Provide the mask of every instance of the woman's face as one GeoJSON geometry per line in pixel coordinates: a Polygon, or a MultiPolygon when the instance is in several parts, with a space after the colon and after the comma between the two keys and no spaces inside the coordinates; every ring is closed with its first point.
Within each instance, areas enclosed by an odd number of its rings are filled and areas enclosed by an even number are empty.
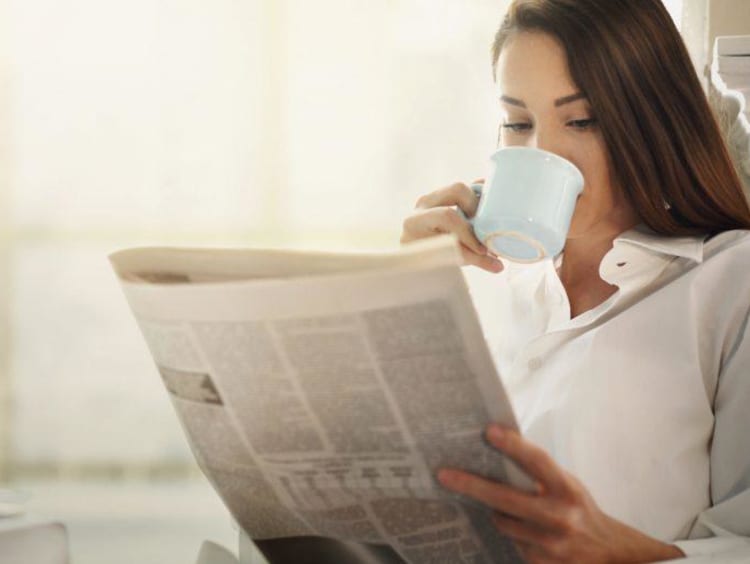
{"type": "Polygon", "coordinates": [[[499,138],[499,146],[523,146],[540,148],[564,157],[578,167],[584,178],[584,189],[576,205],[568,238],[573,239],[627,229],[635,222],[632,207],[614,188],[611,181],[606,149],[598,124],[587,100],[574,83],[569,73],[565,51],[554,37],[543,33],[520,32],[510,37],[506,42],[499,57],[497,67],[497,84],[502,113],[499,138]]]}

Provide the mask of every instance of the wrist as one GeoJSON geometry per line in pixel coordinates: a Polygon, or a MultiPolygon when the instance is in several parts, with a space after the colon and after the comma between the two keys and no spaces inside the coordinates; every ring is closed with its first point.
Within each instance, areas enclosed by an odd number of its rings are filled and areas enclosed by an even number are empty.
{"type": "Polygon", "coordinates": [[[685,558],[685,553],[678,547],[676,545],[663,543],[663,553],[658,557],[662,560],[666,560],[685,558]]]}
{"type": "Polygon", "coordinates": [[[685,558],[685,554],[680,548],[673,544],[665,543],[624,524],[618,522],[620,528],[619,535],[620,541],[619,545],[620,549],[616,551],[617,555],[611,562],[621,564],[627,563],[631,564],[638,563],[657,562],[685,558]]]}
{"type": "Polygon", "coordinates": [[[675,545],[664,543],[651,538],[652,542],[648,547],[644,546],[642,551],[638,551],[637,556],[628,562],[634,563],[659,562],[677,559],[681,559],[685,557],[685,553],[675,545]]]}

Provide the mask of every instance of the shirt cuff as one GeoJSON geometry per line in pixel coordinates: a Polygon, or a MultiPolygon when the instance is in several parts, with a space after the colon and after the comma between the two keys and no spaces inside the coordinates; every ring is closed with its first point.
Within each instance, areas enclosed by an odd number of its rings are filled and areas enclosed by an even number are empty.
{"type": "Polygon", "coordinates": [[[691,561],[695,556],[696,562],[723,562],[731,563],[750,562],[750,537],[712,537],[701,539],[672,541],[671,544],[676,546],[685,553],[686,557],[691,561]]]}

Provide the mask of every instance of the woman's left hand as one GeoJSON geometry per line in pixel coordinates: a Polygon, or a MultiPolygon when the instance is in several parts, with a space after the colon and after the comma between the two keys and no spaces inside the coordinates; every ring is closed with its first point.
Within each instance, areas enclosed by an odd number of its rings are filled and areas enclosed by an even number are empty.
{"type": "Polygon", "coordinates": [[[438,480],[446,488],[477,500],[494,510],[493,521],[498,531],[511,538],[528,563],[556,562],[595,563],[618,562],[648,562],[684,557],[682,551],[674,545],[666,544],[644,534],[610,517],[601,511],[585,487],[572,475],[558,466],[547,452],[526,440],[516,431],[491,425],[486,433],[489,442],[515,461],[537,484],[536,493],[527,493],[502,483],[495,482],[456,469],[442,469],[438,474],[438,480]]]}

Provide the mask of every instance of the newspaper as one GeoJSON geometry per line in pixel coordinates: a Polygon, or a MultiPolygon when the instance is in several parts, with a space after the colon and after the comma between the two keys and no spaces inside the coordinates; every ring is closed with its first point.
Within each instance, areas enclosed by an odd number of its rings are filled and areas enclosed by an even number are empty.
{"type": "Polygon", "coordinates": [[[450,236],[442,236],[383,253],[330,253],[274,250],[134,248],[112,254],[111,261],[185,431],[197,462],[240,526],[253,540],[314,536],[390,546],[404,561],[412,564],[520,562],[512,544],[492,527],[489,509],[447,492],[434,479],[439,467],[457,467],[528,490],[532,483],[513,463],[483,441],[483,430],[491,420],[517,429],[516,421],[488,350],[460,266],[458,243],[450,236]]]}

